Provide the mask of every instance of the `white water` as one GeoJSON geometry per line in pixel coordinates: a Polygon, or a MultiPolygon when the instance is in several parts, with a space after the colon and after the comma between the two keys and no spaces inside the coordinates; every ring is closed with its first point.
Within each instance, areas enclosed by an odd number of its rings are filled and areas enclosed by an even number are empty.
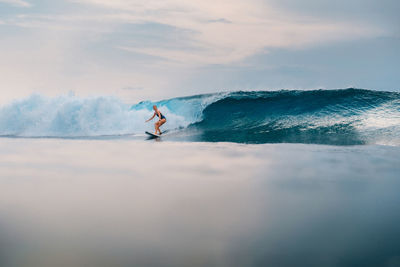
{"type": "Polygon", "coordinates": [[[175,99],[157,102],[146,101],[133,106],[126,104],[114,97],[103,97],[81,98],[73,96],[62,96],[54,98],[50,98],[35,94],[25,99],[16,101],[0,109],[0,135],[5,136],[12,136],[35,137],[41,136],[54,137],[100,136],[103,135],[117,135],[141,133],[145,131],[153,128],[153,123],[145,123],[145,121],[153,115],[152,105],[157,104],[162,113],[167,117],[169,129],[173,129],[185,127],[191,123],[201,120],[202,110],[222,94],[218,95],[201,96],[188,99],[175,99]]]}

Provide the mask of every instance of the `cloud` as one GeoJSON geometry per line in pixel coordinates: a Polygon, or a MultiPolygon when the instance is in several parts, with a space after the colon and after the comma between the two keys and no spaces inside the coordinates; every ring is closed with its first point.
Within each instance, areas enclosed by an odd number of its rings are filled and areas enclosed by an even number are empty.
{"type": "Polygon", "coordinates": [[[127,42],[115,47],[138,53],[142,53],[163,58],[175,62],[199,64],[227,64],[239,61],[254,54],[262,52],[269,48],[299,48],[332,42],[384,35],[384,30],[369,24],[363,24],[340,22],[318,18],[297,16],[274,8],[270,4],[252,0],[222,0],[217,2],[210,0],[199,1],[159,0],[150,1],[140,0],[70,0],[76,3],[91,5],[103,8],[104,18],[119,23],[140,23],[149,22],[186,30],[192,33],[175,41],[176,45],[181,42],[190,43],[196,52],[185,49],[166,48],[163,43],[150,46],[137,44],[131,46],[127,42]]]}
{"type": "Polygon", "coordinates": [[[30,7],[32,6],[29,2],[21,0],[0,0],[0,3],[4,3],[19,7],[30,7]]]}
{"type": "MultiPolygon", "coordinates": [[[[149,32],[141,33],[139,37],[136,32],[124,31],[124,38],[119,38],[120,42],[113,44],[114,48],[164,59],[170,63],[198,65],[211,64],[228,64],[240,61],[257,53],[265,53],[268,49],[277,48],[299,49],[323,44],[385,35],[386,30],[367,23],[347,23],[343,21],[338,22],[333,20],[301,16],[276,8],[268,2],[261,2],[257,0],[221,0],[216,3],[212,0],[194,1],[168,0],[116,0],[112,1],[104,0],[68,0],[75,4],[85,5],[85,12],[71,14],[66,12],[56,15],[21,15],[12,21],[13,24],[24,27],[41,27],[61,30],[86,31],[95,31],[107,38],[107,34],[117,35],[123,32],[126,25],[141,25],[149,32]],[[149,24],[165,26],[173,29],[168,32],[157,32],[157,27],[148,27],[149,24]],[[149,35],[153,35],[153,40],[149,42],[149,35]],[[167,37],[172,33],[172,38],[167,37]]],[[[5,0],[15,2],[22,0],[5,0]]]]}
{"type": "Polygon", "coordinates": [[[209,20],[210,23],[231,23],[233,22],[226,19],[222,18],[219,19],[217,19],[209,20]]]}

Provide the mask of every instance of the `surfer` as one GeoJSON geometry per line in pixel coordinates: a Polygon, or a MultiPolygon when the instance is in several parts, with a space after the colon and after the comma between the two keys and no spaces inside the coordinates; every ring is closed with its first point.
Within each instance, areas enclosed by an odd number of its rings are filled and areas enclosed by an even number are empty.
{"type": "Polygon", "coordinates": [[[146,122],[150,121],[156,116],[158,116],[159,120],[155,123],[155,133],[157,136],[157,132],[159,132],[160,136],[162,133],[159,127],[165,123],[166,122],[166,118],[158,109],[156,105],[153,105],[154,114],[153,115],[150,119],[146,120],[146,122]]]}

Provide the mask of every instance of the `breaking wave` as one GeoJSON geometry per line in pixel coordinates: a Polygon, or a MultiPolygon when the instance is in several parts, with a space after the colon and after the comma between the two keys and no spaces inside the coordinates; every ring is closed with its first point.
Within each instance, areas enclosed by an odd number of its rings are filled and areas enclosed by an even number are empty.
{"type": "Polygon", "coordinates": [[[230,92],[175,98],[156,102],[144,101],[134,105],[129,105],[113,97],[95,97],[82,99],[74,96],[64,96],[49,98],[39,95],[33,95],[28,98],[16,101],[0,109],[0,135],[15,137],[91,137],[109,135],[139,134],[152,128],[152,124],[143,123],[152,113],[152,105],[156,104],[167,118],[166,128],[176,129],[173,140],[200,141],[216,142],[221,141],[244,143],[306,143],[340,145],[382,144],[393,145],[400,145],[400,93],[356,89],[296,91],[290,90],[278,91],[230,92]]]}

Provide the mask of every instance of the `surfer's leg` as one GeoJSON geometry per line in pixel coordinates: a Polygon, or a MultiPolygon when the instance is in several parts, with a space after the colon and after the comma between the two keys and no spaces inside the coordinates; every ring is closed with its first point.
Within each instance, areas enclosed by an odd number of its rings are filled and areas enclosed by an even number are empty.
{"type": "Polygon", "coordinates": [[[157,136],[157,132],[161,131],[159,129],[159,122],[156,122],[155,125],[155,133],[157,136]]]}
{"type": "Polygon", "coordinates": [[[161,120],[158,122],[158,130],[160,134],[162,134],[159,128],[161,126],[166,122],[166,119],[165,118],[161,120]]]}

